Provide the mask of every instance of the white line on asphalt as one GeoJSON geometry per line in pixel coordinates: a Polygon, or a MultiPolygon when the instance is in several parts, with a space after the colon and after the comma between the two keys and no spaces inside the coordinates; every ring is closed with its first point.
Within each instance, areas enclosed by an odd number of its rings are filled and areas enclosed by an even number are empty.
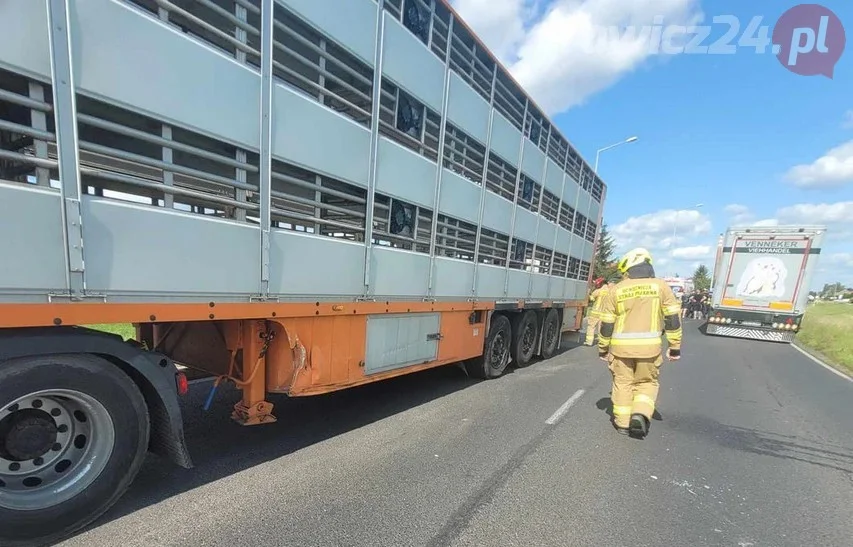
{"type": "Polygon", "coordinates": [[[188,384],[192,385],[200,383],[209,382],[215,379],[215,375],[210,377],[206,377],[193,379],[188,381],[188,384]]]}
{"type": "Polygon", "coordinates": [[[789,344],[796,350],[814,362],[825,368],[831,372],[853,383],[853,378],[834,368],[812,355],[807,352],[794,344],[789,344]]]}
{"type": "Polygon", "coordinates": [[[576,392],[561,406],[554,412],[548,420],[546,420],[546,424],[551,425],[555,424],[569,409],[585,392],[582,388],[576,392]]]}

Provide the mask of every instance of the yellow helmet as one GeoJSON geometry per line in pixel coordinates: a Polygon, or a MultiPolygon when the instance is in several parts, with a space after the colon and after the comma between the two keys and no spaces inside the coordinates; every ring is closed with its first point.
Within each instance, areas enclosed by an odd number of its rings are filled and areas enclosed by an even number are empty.
{"type": "Polygon", "coordinates": [[[627,270],[637,265],[644,263],[652,264],[652,257],[648,250],[644,248],[635,248],[624,255],[619,261],[616,268],[624,275],[627,271],[627,270]]]}

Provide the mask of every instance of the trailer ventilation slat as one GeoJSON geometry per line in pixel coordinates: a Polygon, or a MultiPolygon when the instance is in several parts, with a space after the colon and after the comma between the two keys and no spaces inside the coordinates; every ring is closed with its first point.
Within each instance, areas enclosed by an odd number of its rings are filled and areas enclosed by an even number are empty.
{"type": "Polygon", "coordinates": [[[568,259],[568,255],[558,252],[554,252],[552,275],[559,277],[567,277],[568,259]]]}
{"type": "Polygon", "coordinates": [[[348,52],[323,33],[317,30],[281,5],[275,3],[274,31],[273,74],[276,79],[284,82],[327,107],[352,119],[364,126],[369,127],[371,118],[373,69],[348,52]]]}
{"type": "Polygon", "coordinates": [[[576,280],[580,278],[580,268],[581,264],[579,259],[575,257],[569,257],[567,277],[576,280]]]}
{"type": "Polygon", "coordinates": [[[451,123],[446,122],[445,145],[443,160],[443,166],[478,185],[482,184],[485,158],[485,146],[451,123]]]}
{"type": "Polygon", "coordinates": [[[312,234],[363,242],[366,213],[366,190],[326,176],[275,160],[272,167],[272,179],[271,218],[273,227],[312,234]]]}
{"type": "Polygon", "coordinates": [[[162,23],[178,30],[214,48],[259,71],[260,63],[260,0],[170,0],[124,0],[159,18],[162,23]]]}
{"type": "Polygon", "coordinates": [[[383,78],[382,85],[382,98],[380,106],[379,132],[384,136],[421,155],[434,162],[437,161],[441,118],[439,114],[396,86],[387,79],[383,78]]]}
{"type": "Polygon", "coordinates": [[[477,234],[476,225],[439,213],[437,220],[436,245],[436,255],[473,262],[477,234]]]}
{"type": "Polygon", "coordinates": [[[430,254],[431,226],[434,217],[432,211],[404,201],[377,193],[375,197],[373,239],[373,244],[407,250],[426,254],[430,254]]]}
{"type": "Polygon", "coordinates": [[[525,270],[528,266],[532,264],[533,256],[533,244],[518,238],[512,238],[512,246],[509,259],[509,268],[514,269],[525,270]]]}
{"type": "Polygon", "coordinates": [[[527,270],[537,273],[547,275],[551,273],[552,269],[552,260],[553,250],[543,247],[537,245],[534,251],[530,267],[529,265],[527,270]]]}
{"type": "Polygon", "coordinates": [[[483,227],[480,228],[480,239],[479,252],[477,258],[477,262],[502,267],[506,267],[509,247],[509,236],[483,227]]]}

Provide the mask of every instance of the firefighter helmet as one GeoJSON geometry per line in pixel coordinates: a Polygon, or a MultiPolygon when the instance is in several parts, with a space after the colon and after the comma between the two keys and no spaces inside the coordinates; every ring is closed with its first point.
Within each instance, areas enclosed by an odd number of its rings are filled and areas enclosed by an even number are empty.
{"type": "Polygon", "coordinates": [[[652,257],[648,250],[644,248],[635,248],[624,255],[618,263],[617,268],[623,275],[629,269],[640,264],[647,263],[651,265],[652,263],[652,257]]]}

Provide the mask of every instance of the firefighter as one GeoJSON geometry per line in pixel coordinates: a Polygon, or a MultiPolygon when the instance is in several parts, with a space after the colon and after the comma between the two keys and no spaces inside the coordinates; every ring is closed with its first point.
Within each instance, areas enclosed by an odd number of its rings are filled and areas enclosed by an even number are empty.
{"type": "Polygon", "coordinates": [[[667,358],[674,361],[680,359],[682,331],[681,320],[681,304],[675,297],[670,287],[662,280],[655,278],[651,255],[646,249],[638,248],[624,254],[617,266],[623,277],[604,298],[599,313],[599,357],[608,363],[613,377],[611,397],[613,404],[613,424],[619,433],[643,438],[647,435],[658,395],[660,368],[663,362],[661,334],[665,334],[668,344],[667,358]]]}
{"type": "Polygon", "coordinates": [[[593,281],[595,288],[589,297],[592,305],[588,314],[586,334],[585,344],[592,347],[594,338],[597,333],[599,322],[599,312],[603,298],[607,294],[608,286],[604,286],[604,278],[599,277],[593,281]]]}

